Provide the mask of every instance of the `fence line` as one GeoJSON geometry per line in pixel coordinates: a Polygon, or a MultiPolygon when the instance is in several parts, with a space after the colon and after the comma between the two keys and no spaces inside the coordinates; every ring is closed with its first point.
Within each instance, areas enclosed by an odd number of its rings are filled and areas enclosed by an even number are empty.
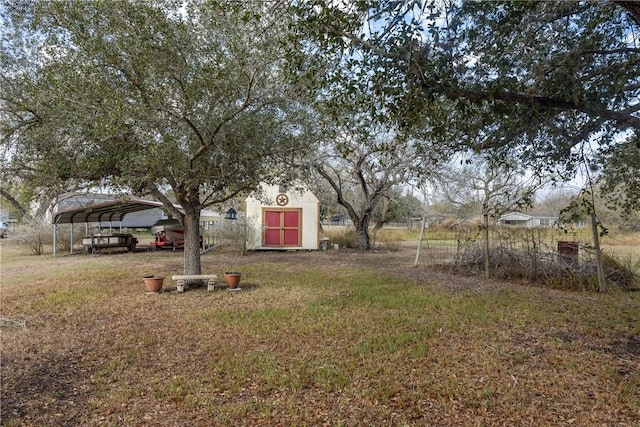
{"type": "MultiPolygon", "coordinates": [[[[520,250],[546,257],[556,256],[561,258],[574,257],[577,262],[589,260],[592,256],[593,240],[587,229],[581,229],[567,232],[553,228],[539,228],[527,229],[519,228],[491,227],[489,234],[489,254],[506,250],[520,250]]],[[[435,229],[427,229],[424,236],[419,263],[424,264],[457,264],[462,256],[469,256],[471,252],[485,252],[482,248],[484,240],[482,230],[477,227],[457,230],[435,229]]],[[[626,259],[631,265],[635,265],[640,269],[640,246],[626,242],[623,237],[605,236],[601,243],[603,253],[620,259],[626,259]]]]}

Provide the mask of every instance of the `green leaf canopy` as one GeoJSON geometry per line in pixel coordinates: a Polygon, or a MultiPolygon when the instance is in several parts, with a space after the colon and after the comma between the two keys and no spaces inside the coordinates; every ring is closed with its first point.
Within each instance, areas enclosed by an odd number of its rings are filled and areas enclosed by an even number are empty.
{"type": "Polygon", "coordinates": [[[135,194],[153,194],[192,231],[193,250],[197,250],[197,221],[201,209],[253,189],[261,180],[272,180],[282,175],[281,164],[299,149],[286,121],[293,108],[295,93],[281,79],[286,54],[288,25],[285,5],[258,2],[148,1],[129,0],[115,3],[100,1],[79,2],[59,1],[16,2],[3,7],[3,86],[8,89],[2,95],[2,143],[10,159],[4,167],[27,166],[31,177],[47,175],[61,179],[75,179],[116,187],[135,194]],[[174,209],[168,193],[182,206],[185,216],[174,209]]]}

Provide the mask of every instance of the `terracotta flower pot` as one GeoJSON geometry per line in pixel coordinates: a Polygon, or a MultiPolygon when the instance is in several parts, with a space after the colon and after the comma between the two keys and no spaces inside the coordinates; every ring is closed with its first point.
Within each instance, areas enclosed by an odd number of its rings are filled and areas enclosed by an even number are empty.
{"type": "Polygon", "coordinates": [[[228,288],[233,289],[237,288],[240,282],[241,278],[241,273],[239,272],[225,272],[224,274],[224,278],[228,288]]]}
{"type": "Polygon", "coordinates": [[[162,288],[164,277],[162,276],[144,276],[143,279],[146,287],[149,292],[159,292],[162,288]]]}

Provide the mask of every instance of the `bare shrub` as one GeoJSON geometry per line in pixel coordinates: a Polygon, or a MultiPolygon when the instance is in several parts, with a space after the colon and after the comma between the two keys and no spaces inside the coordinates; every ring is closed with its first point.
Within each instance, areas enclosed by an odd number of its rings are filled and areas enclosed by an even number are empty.
{"type": "MultiPolygon", "coordinates": [[[[548,230],[516,230],[510,229],[503,232],[494,233],[489,252],[489,259],[491,275],[498,278],[512,280],[525,280],[557,289],[597,291],[598,287],[596,262],[593,251],[586,246],[581,247],[582,256],[575,262],[568,262],[558,255],[557,251],[546,243],[548,230]]],[[[458,239],[458,248],[454,267],[455,271],[467,274],[481,274],[484,270],[485,255],[482,242],[474,234],[467,237],[458,239]]],[[[629,261],[625,263],[613,257],[604,255],[605,276],[608,283],[623,290],[634,290],[640,288],[640,278],[629,261]]]]}
{"type": "MultiPolygon", "coordinates": [[[[56,238],[57,249],[61,251],[70,251],[72,246],[71,237],[71,224],[63,224],[58,226],[56,238]]],[[[84,232],[84,227],[78,226],[73,226],[73,245],[81,244],[84,232]]]]}
{"type": "Polygon", "coordinates": [[[37,255],[43,255],[45,246],[51,246],[53,241],[53,234],[52,225],[47,221],[43,219],[32,219],[16,225],[12,229],[12,233],[10,239],[20,246],[25,248],[31,253],[37,255]]]}
{"type": "Polygon", "coordinates": [[[470,231],[482,226],[483,220],[480,216],[475,218],[467,218],[463,219],[459,218],[446,218],[440,222],[439,227],[445,229],[451,230],[466,231],[470,231]]]}
{"type": "Polygon", "coordinates": [[[635,271],[640,271],[640,265],[634,266],[630,258],[622,259],[612,256],[604,254],[603,259],[605,278],[610,282],[614,283],[622,289],[626,291],[636,290],[640,289],[640,275],[635,271]]]}
{"type": "Polygon", "coordinates": [[[341,247],[350,248],[354,249],[359,248],[358,238],[356,230],[352,228],[346,228],[341,232],[331,233],[330,240],[332,244],[337,244],[341,247]]]}
{"type": "Polygon", "coordinates": [[[239,253],[245,254],[249,251],[255,249],[254,245],[261,237],[262,229],[257,224],[257,218],[250,217],[234,220],[226,220],[218,227],[218,238],[221,243],[227,245],[239,253]]]}

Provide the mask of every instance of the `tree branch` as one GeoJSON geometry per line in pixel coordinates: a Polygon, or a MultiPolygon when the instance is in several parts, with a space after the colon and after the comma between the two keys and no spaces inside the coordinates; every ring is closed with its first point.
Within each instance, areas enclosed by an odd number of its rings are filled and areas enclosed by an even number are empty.
{"type": "Polygon", "coordinates": [[[314,162],[312,165],[315,170],[326,180],[336,193],[337,197],[337,202],[346,209],[348,214],[352,221],[356,222],[359,218],[359,217],[354,208],[345,198],[339,185],[335,181],[324,169],[320,164],[314,162]]]}
{"type": "Polygon", "coordinates": [[[201,146],[190,159],[190,165],[193,166],[193,162],[205,153],[215,142],[215,136],[219,133],[223,126],[232,120],[248,108],[251,104],[250,102],[255,82],[255,73],[252,73],[249,80],[245,97],[241,106],[230,114],[222,118],[211,134],[209,143],[201,146]]]}
{"type": "Polygon", "coordinates": [[[201,147],[205,145],[205,141],[203,136],[197,127],[187,116],[183,116],[181,119],[191,128],[200,142],[201,147]]]}
{"type": "Polygon", "coordinates": [[[357,178],[366,200],[370,199],[369,198],[369,191],[366,180],[363,174],[363,164],[366,158],[366,155],[361,155],[355,164],[357,178]]]}
{"type": "MultiPolygon", "coordinates": [[[[424,89],[429,92],[439,92],[451,99],[458,99],[463,98],[472,101],[491,101],[496,100],[545,108],[580,111],[589,115],[598,116],[617,122],[621,129],[631,128],[640,129],[640,118],[627,113],[608,109],[604,106],[594,107],[578,101],[568,101],[547,96],[511,93],[504,91],[483,91],[470,89],[459,86],[447,85],[442,82],[427,77],[423,72],[420,63],[413,57],[407,58],[397,53],[389,52],[370,42],[329,25],[327,33],[331,35],[345,38],[357,45],[369,50],[382,57],[399,61],[409,61],[414,74],[424,89]]],[[[638,10],[638,15],[640,19],[640,3],[628,2],[617,2],[622,3],[635,3],[634,8],[638,10]]]]}
{"type": "Polygon", "coordinates": [[[620,49],[604,50],[582,50],[578,52],[581,55],[610,55],[624,53],[640,53],[640,49],[636,48],[618,48],[620,49]]]}
{"type": "Polygon", "coordinates": [[[226,193],[225,195],[217,198],[206,197],[204,201],[201,205],[203,209],[213,205],[225,202],[233,198],[238,195],[242,192],[248,190],[252,190],[255,188],[252,186],[250,187],[246,186],[237,189],[230,193],[226,193]]]}
{"type": "MultiPolygon", "coordinates": [[[[452,99],[461,98],[467,99],[471,101],[492,101],[496,100],[527,105],[535,107],[563,110],[570,110],[579,111],[592,116],[597,116],[617,122],[620,129],[630,128],[640,129],[640,118],[624,111],[618,111],[610,110],[603,106],[597,107],[590,106],[582,102],[574,101],[568,101],[545,96],[518,94],[506,92],[494,92],[471,90],[457,87],[443,89],[443,93],[452,99]]],[[[423,88],[430,90],[432,86],[426,82],[422,82],[423,88]]]]}
{"type": "Polygon", "coordinates": [[[158,200],[163,203],[166,211],[175,217],[180,219],[181,224],[184,214],[179,211],[174,205],[158,188],[154,183],[147,184],[147,188],[151,194],[158,200]]]}
{"type": "Polygon", "coordinates": [[[6,189],[2,188],[0,188],[0,195],[6,199],[16,210],[20,216],[22,218],[23,218],[27,215],[27,211],[26,208],[21,205],[19,201],[10,194],[6,189]]]}
{"type": "Polygon", "coordinates": [[[623,0],[625,1],[618,0],[614,0],[613,3],[617,4],[627,10],[631,16],[631,17],[636,24],[640,26],[640,3],[636,0],[623,0]]]}

